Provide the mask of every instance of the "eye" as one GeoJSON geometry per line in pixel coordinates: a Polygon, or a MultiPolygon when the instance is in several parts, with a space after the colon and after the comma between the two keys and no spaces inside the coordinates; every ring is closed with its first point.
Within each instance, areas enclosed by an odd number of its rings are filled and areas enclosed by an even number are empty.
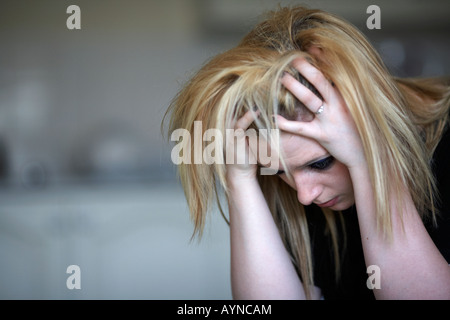
{"type": "Polygon", "coordinates": [[[277,175],[281,175],[285,173],[286,172],[282,170],[278,170],[276,174],[277,175]]]}
{"type": "Polygon", "coordinates": [[[328,157],[323,159],[315,162],[309,165],[310,168],[315,170],[322,171],[327,169],[331,167],[334,162],[334,157],[330,156],[328,157]]]}

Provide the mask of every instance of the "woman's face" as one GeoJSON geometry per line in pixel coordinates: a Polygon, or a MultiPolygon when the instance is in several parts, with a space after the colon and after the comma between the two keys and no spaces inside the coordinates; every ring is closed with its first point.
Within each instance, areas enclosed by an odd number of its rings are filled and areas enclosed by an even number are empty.
{"type": "Polygon", "coordinates": [[[280,147],[284,155],[285,164],[292,176],[291,180],[286,174],[280,164],[278,175],[297,192],[298,201],[304,205],[309,205],[314,203],[322,207],[327,207],[333,210],[343,210],[347,209],[354,204],[354,195],[353,188],[349,172],[346,166],[336,160],[318,143],[314,140],[280,131],[280,147]]]}

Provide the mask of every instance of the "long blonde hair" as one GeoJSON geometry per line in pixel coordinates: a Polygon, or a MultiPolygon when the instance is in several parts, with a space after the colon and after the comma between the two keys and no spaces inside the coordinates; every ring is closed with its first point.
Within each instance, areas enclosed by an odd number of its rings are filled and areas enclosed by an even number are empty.
{"type": "MultiPolygon", "coordinates": [[[[222,131],[229,127],[232,118],[256,107],[261,115],[254,125],[258,128],[276,128],[271,115],[282,113],[293,114],[300,103],[289,92],[281,87],[279,79],[285,71],[295,74],[289,64],[298,56],[306,57],[333,83],[343,96],[361,137],[374,191],[380,230],[389,236],[391,232],[391,209],[389,205],[391,197],[396,197],[406,185],[422,218],[434,212],[435,185],[429,162],[447,122],[450,92],[448,85],[427,80],[398,79],[391,76],[378,55],[363,35],[349,23],[331,14],[318,10],[296,7],[292,8],[281,8],[268,14],[267,18],[256,26],[236,47],[214,57],[197,72],[173,100],[165,116],[170,115],[169,135],[179,127],[194,132],[194,121],[202,121],[202,135],[208,128],[216,128],[222,131]],[[312,46],[319,48],[323,54],[320,59],[306,52],[312,46]]],[[[313,282],[313,264],[308,226],[304,208],[297,200],[296,193],[276,176],[259,175],[258,179],[268,205],[309,298],[313,282]]],[[[213,203],[218,203],[221,214],[225,215],[220,205],[219,196],[222,187],[227,195],[226,166],[220,163],[202,164],[179,164],[178,170],[194,225],[194,234],[201,235],[205,224],[205,218],[213,203]]],[[[328,210],[323,210],[333,240],[337,275],[339,274],[339,257],[336,214],[328,210]]]]}

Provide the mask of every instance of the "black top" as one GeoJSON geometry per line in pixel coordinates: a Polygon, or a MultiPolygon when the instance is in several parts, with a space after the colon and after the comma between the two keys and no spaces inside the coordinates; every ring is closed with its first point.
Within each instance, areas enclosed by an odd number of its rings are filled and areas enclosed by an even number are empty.
{"type": "MultiPolygon", "coordinates": [[[[324,233],[326,222],[320,208],[313,205],[307,208],[307,214],[311,236],[314,264],[314,277],[315,285],[320,288],[325,299],[374,299],[373,291],[367,288],[366,282],[369,276],[366,272],[366,267],[364,259],[356,210],[354,206],[342,213],[345,224],[345,232],[347,239],[347,246],[342,258],[341,273],[340,281],[336,281],[331,237],[324,233]]],[[[438,206],[437,228],[430,223],[425,225],[431,238],[446,260],[450,265],[450,137],[450,130],[446,130],[433,156],[432,168],[436,178],[441,201],[438,206]]],[[[342,228],[339,228],[340,234],[342,234],[342,228]]]]}

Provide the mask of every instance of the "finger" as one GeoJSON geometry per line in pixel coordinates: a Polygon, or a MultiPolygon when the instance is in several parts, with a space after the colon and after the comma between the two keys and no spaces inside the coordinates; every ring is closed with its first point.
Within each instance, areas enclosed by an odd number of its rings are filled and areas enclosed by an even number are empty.
{"type": "MultiPolygon", "coordinates": [[[[317,59],[323,61],[324,61],[324,54],[323,49],[316,46],[311,46],[311,47],[307,49],[307,52],[313,56],[317,59]]],[[[329,81],[332,87],[335,87],[335,85],[330,79],[329,81]]]]}
{"type": "Polygon", "coordinates": [[[236,129],[240,129],[247,130],[248,128],[259,115],[259,110],[255,111],[249,110],[240,118],[236,121],[234,128],[236,129]]]}
{"type": "Polygon", "coordinates": [[[320,107],[324,102],[318,97],[310,90],[302,84],[289,74],[285,74],[281,79],[281,83],[300,101],[312,112],[315,113],[320,107]]]}
{"type": "Polygon", "coordinates": [[[278,127],[280,130],[288,132],[294,134],[300,135],[314,139],[318,137],[318,132],[316,123],[310,122],[290,121],[279,115],[277,115],[277,119],[278,127]]]}
{"type": "Polygon", "coordinates": [[[326,79],[322,72],[309,63],[305,58],[296,58],[292,63],[295,69],[301,73],[303,77],[305,77],[319,92],[325,100],[329,100],[332,89],[331,83],[326,79]]]}
{"type": "Polygon", "coordinates": [[[322,59],[323,57],[323,52],[322,48],[320,48],[316,46],[313,45],[308,48],[307,51],[310,55],[312,55],[316,58],[322,59]]]}

